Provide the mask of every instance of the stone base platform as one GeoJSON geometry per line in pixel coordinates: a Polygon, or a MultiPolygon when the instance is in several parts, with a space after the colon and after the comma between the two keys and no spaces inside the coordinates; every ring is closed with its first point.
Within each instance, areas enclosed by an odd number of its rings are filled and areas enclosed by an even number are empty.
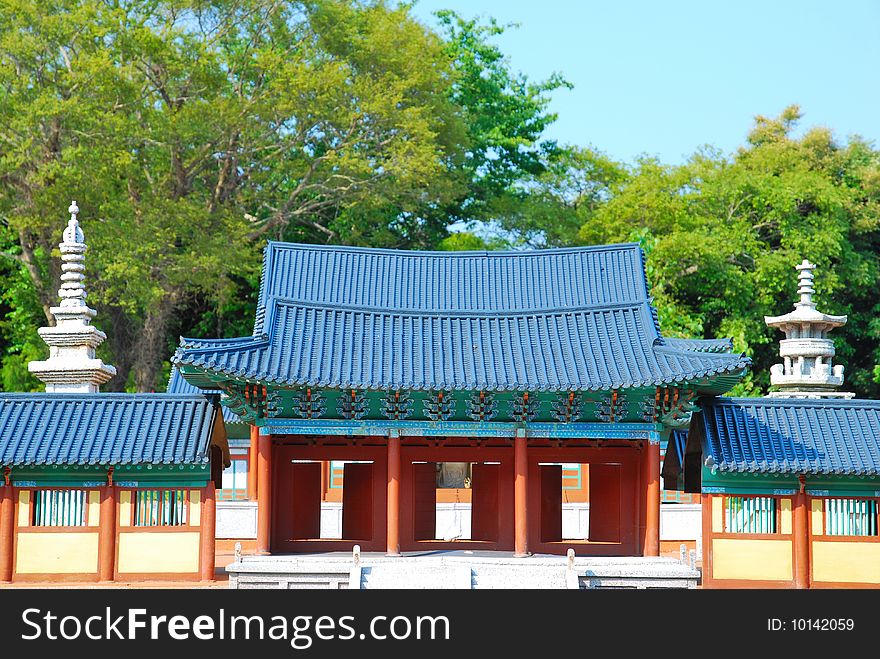
{"type": "Polygon", "coordinates": [[[380,553],[353,554],[345,552],[314,554],[263,556],[243,556],[226,568],[229,578],[229,587],[235,589],[378,589],[503,589],[696,588],[700,577],[699,571],[674,559],[661,557],[576,557],[572,560],[562,556],[540,555],[517,558],[506,552],[458,551],[415,552],[392,558],[380,553]]]}

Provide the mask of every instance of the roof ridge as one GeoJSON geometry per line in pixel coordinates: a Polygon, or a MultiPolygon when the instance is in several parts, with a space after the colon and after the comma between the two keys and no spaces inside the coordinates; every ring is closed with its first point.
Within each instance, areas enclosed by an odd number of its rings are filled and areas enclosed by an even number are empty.
{"type": "Polygon", "coordinates": [[[318,251],[328,251],[394,255],[403,256],[429,256],[448,258],[481,257],[536,257],[544,255],[592,252],[623,251],[640,248],[640,244],[636,242],[614,243],[606,245],[596,245],[539,249],[509,250],[459,250],[453,251],[431,250],[416,250],[340,245],[302,243],[268,240],[266,249],[302,249],[318,251]]]}
{"type": "Polygon", "coordinates": [[[717,396],[706,398],[714,405],[722,404],[727,405],[756,405],[782,407],[788,406],[805,407],[813,406],[828,407],[876,407],[880,410],[880,400],[870,399],[860,399],[854,398],[850,399],[830,397],[824,398],[793,398],[778,396],[742,397],[717,396]]]}
{"type": "Polygon", "coordinates": [[[1,392],[0,397],[0,402],[7,400],[23,400],[27,399],[40,400],[80,400],[93,401],[120,400],[127,399],[131,400],[148,399],[181,399],[190,400],[205,399],[205,395],[196,393],[192,394],[157,392],[109,392],[87,393],[61,393],[39,392],[1,392]]]}
{"type": "MultiPolygon", "coordinates": [[[[467,317],[511,317],[557,315],[568,313],[576,313],[586,311],[603,311],[619,309],[632,309],[646,306],[646,300],[634,300],[630,302],[609,303],[593,305],[582,305],[574,307],[549,307],[545,309],[529,309],[502,311],[431,310],[391,308],[355,305],[324,303],[273,296],[270,300],[277,305],[314,309],[326,309],[363,312],[370,312],[396,316],[440,317],[448,318],[467,317]]],[[[241,338],[260,340],[255,335],[241,338]]],[[[242,345],[248,341],[241,341],[242,345]]]]}

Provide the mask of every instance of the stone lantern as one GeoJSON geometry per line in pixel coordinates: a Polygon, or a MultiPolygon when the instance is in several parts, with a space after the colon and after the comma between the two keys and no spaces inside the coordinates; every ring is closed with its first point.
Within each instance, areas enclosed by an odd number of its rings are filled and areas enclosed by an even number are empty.
{"type": "Polygon", "coordinates": [[[812,297],[815,292],[813,285],[815,265],[806,260],[797,266],[799,283],[798,293],[800,297],[792,312],[781,316],[765,317],[765,323],[771,327],[777,327],[785,333],[786,338],[780,341],[780,354],[784,362],[771,367],[771,384],[778,390],[768,393],[772,397],[807,398],[852,398],[855,394],[836,390],[844,384],[843,365],[832,365],[832,359],[835,354],[834,342],[828,338],[828,332],[847,323],[847,317],[830,315],[818,311],[812,297]]]}

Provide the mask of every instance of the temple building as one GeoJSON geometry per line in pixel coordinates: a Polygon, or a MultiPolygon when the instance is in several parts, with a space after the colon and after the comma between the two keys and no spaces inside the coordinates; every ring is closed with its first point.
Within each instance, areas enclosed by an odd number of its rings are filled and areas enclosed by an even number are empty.
{"type": "Polygon", "coordinates": [[[697,398],[726,393],[744,375],[750,360],[731,352],[730,341],[672,339],[662,335],[649,297],[642,250],[634,244],[525,252],[413,252],[270,242],[266,248],[253,335],[232,339],[183,339],[172,360],[179,373],[172,376],[206,392],[221,391],[224,403],[243,426],[253,426],[253,442],[233,448],[249,451],[244,491],[256,498],[256,551],[263,554],[350,550],[355,546],[394,555],[415,550],[471,549],[560,554],[572,547],[578,555],[658,555],[660,550],[660,450],[686,422],[697,398]],[[445,510],[460,519],[443,523],[445,510]],[[590,506],[574,514],[575,504],[588,502],[590,506]]]}
{"type": "Polygon", "coordinates": [[[116,370],[94,355],[106,335],[90,324],[97,313],[85,304],[84,267],[85,239],[77,218],[78,209],[74,201],[60,247],[62,259],[61,303],[50,310],[57,323],[39,331],[50,348],[49,360],[29,364],[30,370],[46,384],[46,393],[0,393],[0,582],[20,581],[213,580],[215,557],[214,504],[215,486],[230,459],[219,396],[99,393],[99,386],[114,376],[116,370]]]}
{"type": "Polygon", "coordinates": [[[771,383],[779,389],[762,398],[700,397],[685,440],[664,464],[666,487],[682,487],[686,492],[701,493],[703,512],[703,587],[880,587],[880,535],[878,531],[878,502],[880,498],[880,400],[854,400],[851,394],[836,391],[843,383],[843,367],[830,364],[835,349],[826,332],[847,322],[846,316],[831,316],[818,312],[812,300],[814,265],[805,261],[798,266],[800,299],[793,312],[783,316],[765,318],[768,325],[785,331],[780,350],[783,362],[771,369],[771,383]]]}

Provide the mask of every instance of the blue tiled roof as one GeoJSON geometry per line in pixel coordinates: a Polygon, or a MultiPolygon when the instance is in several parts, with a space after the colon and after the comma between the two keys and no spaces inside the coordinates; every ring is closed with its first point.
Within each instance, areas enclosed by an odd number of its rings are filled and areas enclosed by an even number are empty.
{"type": "Polygon", "coordinates": [[[286,385],[379,389],[594,390],[640,386],[656,386],[727,377],[731,386],[748,365],[749,359],[661,337],[647,291],[642,252],[636,244],[524,252],[416,252],[272,243],[266,249],[254,335],[236,340],[183,339],[173,362],[226,377],[286,385]]]}
{"type": "Polygon", "coordinates": [[[699,423],[704,434],[704,454],[720,472],[797,474],[880,475],[880,401],[867,400],[816,399],[798,400],[779,398],[701,398],[702,412],[694,414],[692,424],[699,423]]]}
{"type": "MultiPolygon", "coordinates": [[[[171,373],[167,387],[166,392],[170,394],[189,394],[208,395],[215,394],[219,396],[222,392],[219,390],[203,390],[196,387],[185,380],[181,375],[177,367],[172,367],[171,373]]],[[[222,409],[224,421],[227,425],[243,423],[239,416],[233,412],[227,407],[223,406],[222,409]]]]}
{"type": "Polygon", "coordinates": [[[19,465],[160,464],[207,464],[217,404],[203,395],[139,394],[31,394],[0,394],[0,464],[7,466],[19,465]]]}

